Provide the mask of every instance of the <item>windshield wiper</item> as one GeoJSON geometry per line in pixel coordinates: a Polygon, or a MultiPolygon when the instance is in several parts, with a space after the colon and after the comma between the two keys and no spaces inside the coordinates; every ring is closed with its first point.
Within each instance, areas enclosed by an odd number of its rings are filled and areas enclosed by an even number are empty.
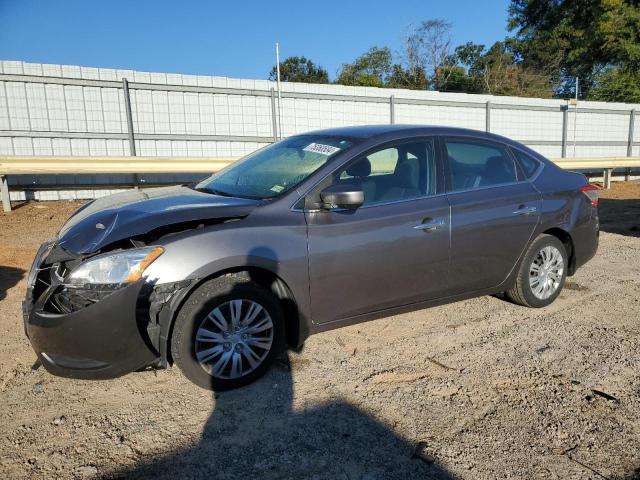
{"type": "Polygon", "coordinates": [[[236,198],[258,200],[267,200],[271,198],[269,197],[255,196],[234,194],[216,189],[209,187],[198,187],[194,184],[188,184],[187,187],[196,191],[215,195],[219,196],[236,198]]]}
{"type": "Polygon", "coordinates": [[[200,192],[207,193],[219,196],[230,197],[238,197],[235,195],[233,195],[227,192],[223,192],[223,191],[207,187],[202,187],[190,186],[192,189],[200,192]]]}

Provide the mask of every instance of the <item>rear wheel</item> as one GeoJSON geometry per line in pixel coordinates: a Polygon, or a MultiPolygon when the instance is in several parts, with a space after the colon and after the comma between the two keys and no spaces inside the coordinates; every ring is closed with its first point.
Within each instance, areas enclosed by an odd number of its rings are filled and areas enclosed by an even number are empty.
{"type": "Polygon", "coordinates": [[[506,292],[508,298],[517,303],[524,306],[536,308],[544,307],[552,303],[559,295],[565,283],[568,261],[566,249],[562,242],[555,236],[544,234],[536,238],[529,247],[522,261],[515,284],[512,289],[506,292]]]}
{"type": "Polygon", "coordinates": [[[196,289],[183,306],[178,314],[172,337],[171,347],[173,359],[187,378],[203,388],[214,390],[226,390],[239,387],[252,382],[264,374],[283,347],[284,341],[283,315],[277,298],[268,290],[252,281],[244,274],[230,274],[208,281],[196,289]]]}

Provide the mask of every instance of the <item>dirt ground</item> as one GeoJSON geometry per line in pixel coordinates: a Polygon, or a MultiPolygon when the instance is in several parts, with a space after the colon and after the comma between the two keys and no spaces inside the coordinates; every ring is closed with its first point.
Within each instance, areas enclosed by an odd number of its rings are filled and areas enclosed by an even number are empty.
{"type": "Polygon", "coordinates": [[[190,384],[176,369],[132,374],[116,380],[95,382],[61,379],[31,368],[35,357],[23,333],[20,306],[26,283],[26,273],[38,245],[53,234],[78,204],[63,202],[30,203],[0,217],[0,478],[232,478],[297,479],[518,478],[607,479],[640,478],[640,183],[615,184],[612,191],[602,191],[601,212],[603,230],[599,255],[569,280],[560,298],[549,308],[536,310],[519,307],[495,297],[485,297],[367,323],[311,337],[301,353],[292,353],[257,384],[215,396],[190,384]]]}

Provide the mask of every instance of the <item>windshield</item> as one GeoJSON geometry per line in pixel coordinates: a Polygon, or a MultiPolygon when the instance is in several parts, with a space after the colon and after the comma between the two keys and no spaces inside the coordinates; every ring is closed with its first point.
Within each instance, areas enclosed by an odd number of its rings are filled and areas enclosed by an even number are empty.
{"type": "Polygon", "coordinates": [[[293,188],[325,164],[335,155],[351,147],[353,143],[340,137],[306,135],[291,137],[257,151],[197,184],[196,189],[222,195],[262,199],[271,198],[284,193],[293,188]]]}

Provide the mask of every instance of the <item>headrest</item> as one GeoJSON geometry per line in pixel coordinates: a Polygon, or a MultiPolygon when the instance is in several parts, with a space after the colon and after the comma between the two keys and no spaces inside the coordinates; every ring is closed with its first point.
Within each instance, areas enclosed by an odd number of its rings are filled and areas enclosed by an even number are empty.
{"type": "Polygon", "coordinates": [[[490,170],[494,169],[496,170],[500,170],[504,171],[506,166],[506,164],[505,159],[501,156],[493,156],[489,158],[488,157],[486,164],[486,168],[490,170]]]}
{"type": "Polygon", "coordinates": [[[349,166],[346,170],[347,174],[352,177],[360,178],[369,176],[371,172],[371,164],[368,158],[365,157],[349,166]]]}
{"type": "Polygon", "coordinates": [[[483,176],[483,180],[482,184],[503,183],[515,180],[515,173],[511,167],[510,169],[511,162],[503,157],[501,156],[494,156],[487,159],[485,170],[485,174],[483,176]]]}
{"type": "Polygon", "coordinates": [[[419,181],[419,160],[416,158],[411,158],[404,161],[397,166],[394,176],[395,176],[395,184],[400,187],[413,189],[418,187],[419,181]]]}

